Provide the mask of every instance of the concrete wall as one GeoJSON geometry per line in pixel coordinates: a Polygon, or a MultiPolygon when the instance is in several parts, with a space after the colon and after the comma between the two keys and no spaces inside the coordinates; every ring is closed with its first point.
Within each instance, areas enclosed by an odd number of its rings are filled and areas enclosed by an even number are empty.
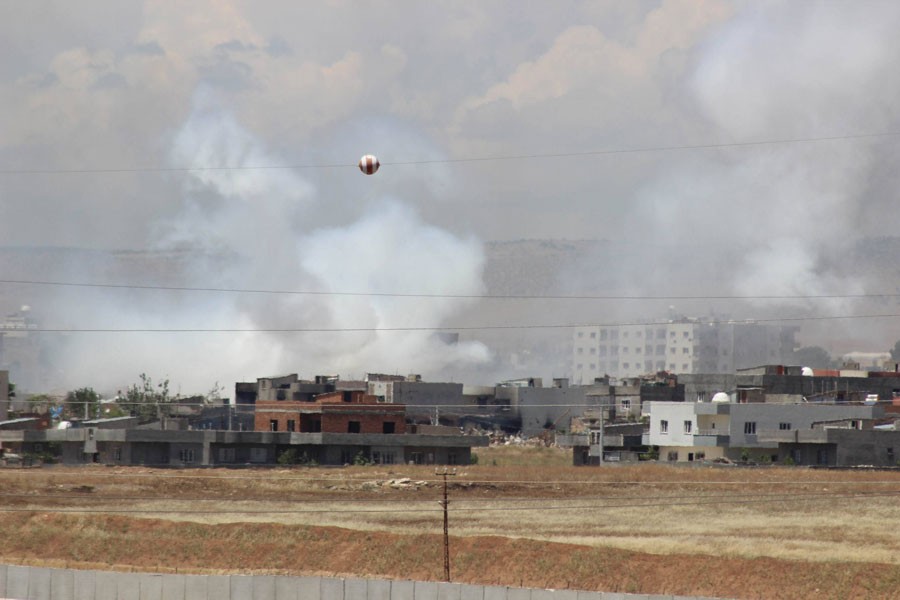
{"type": "Polygon", "coordinates": [[[665,595],[639,595],[616,593],[498,587],[448,583],[369,579],[272,576],[268,575],[217,575],[213,576],[66,570],[7,565],[0,565],[0,598],[15,600],[311,600],[688,600],[688,597],[665,595]]]}
{"type": "Polygon", "coordinates": [[[518,408],[522,421],[522,433],[526,436],[535,436],[543,432],[547,424],[556,423],[557,427],[568,428],[571,417],[582,414],[586,403],[585,387],[553,388],[541,388],[523,387],[516,388],[518,408]]]}

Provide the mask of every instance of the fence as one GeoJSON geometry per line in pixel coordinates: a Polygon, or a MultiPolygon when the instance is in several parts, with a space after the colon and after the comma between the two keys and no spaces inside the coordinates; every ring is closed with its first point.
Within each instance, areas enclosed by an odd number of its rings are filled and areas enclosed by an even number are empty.
{"type": "Polygon", "coordinates": [[[9,565],[0,565],[0,599],[19,600],[689,600],[685,597],[666,595],[644,595],[566,590],[549,590],[431,582],[351,578],[305,577],[263,575],[183,575],[56,569],[9,565]]]}

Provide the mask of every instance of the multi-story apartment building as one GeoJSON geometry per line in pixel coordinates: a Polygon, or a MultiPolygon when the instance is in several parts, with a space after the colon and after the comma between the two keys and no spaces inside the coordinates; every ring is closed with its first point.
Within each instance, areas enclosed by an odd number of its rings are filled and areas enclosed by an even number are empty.
{"type": "Polygon", "coordinates": [[[687,318],[678,318],[663,322],[650,322],[643,324],[583,326],[573,330],[573,344],[572,381],[576,384],[587,384],[606,375],[617,377],[633,377],[660,371],[675,373],[729,373],[739,368],[787,361],[795,346],[794,338],[797,328],[755,323],[734,323],[687,318]]]}
{"type": "Polygon", "coordinates": [[[880,405],[806,403],[789,404],[713,402],[648,402],[649,428],[646,438],[646,445],[658,447],[660,460],[675,462],[722,459],[741,460],[742,454],[755,458],[766,457],[770,460],[779,460],[779,439],[774,432],[808,431],[816,425],[846,421],[848,427],[859,428],[865,420],[870,421],[884,414],[884,407],[880,405]]]}

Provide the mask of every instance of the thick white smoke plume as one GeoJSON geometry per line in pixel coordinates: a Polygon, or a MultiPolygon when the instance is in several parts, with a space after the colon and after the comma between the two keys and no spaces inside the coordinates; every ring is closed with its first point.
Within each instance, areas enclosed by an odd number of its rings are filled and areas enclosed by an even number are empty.
{"type": "MultiPolygon", "coordinates": [[[[878,17],[839,3],[749,3],[694,47],[679,79],[681,87],[674,96],[682,111],[683,143],[730,143],[834,137],[829,141],[813,141],[659,153],[656,171],[635,193],[625,231],[634,235],[617,246],[624,253],[614,256],[603,246],[596,268],[604,278],[599,290],[652,295],[818,296],[884,293],[886,284],[865,272],[865,256],[855,255],[860,241],[873,234],[893,235],[899,218],[888,202],[895,196],[897,147],[895,135],[854,139],[853,135],[897,133],[900,114],[896,101],[900,88],[894,73],[899,55],[896,32],[900,9],[895,3],[875,3],[871,7],[878,17]]],[[[711,310],[736,318],[768,318],[853,315],[887,312],[872,300],[820,299],[805,300],[675,301],[678,311],[699,317],[711,310]]],[[[890,348],[898,333],[885,329],[883,321],[851,320],[803,324],[802,344],[834,345],[834,350],[890,348]]],[[[664,317],[663,304],[635,303],[612,306],[599,318],[664,317]]]]}
{"type": "MultiPolygon", "coordinates": [[[[284,162],[266,152],[258,140],[202,92],[191,115],[174,138],[171,164],[197,167],[184,179],[184,207],[176,216],[155,222],[156,251],[170,259],[168,272],[160,277],[163,284],[189,287],[322,292],[317,294],[131,291],[116,294],[105,291],[82,297],[75,312],[69,311],[74,322],[129,328],[249,329],[254,330],[312,329],[320,332],[276,332],[120,334],[96,338],[72,336],[63,369],[65,383],[78,386],[86,371],[96,375],[91,384],[104,391],[130,383],[143,371],[157,378],[168,377],[183,393],[205,392],[217,381],[230,390],[234,381],[293,371],[305,377],[328,373],[356,379],[367,372],[419,373],[436,379],[446,375],[444,369],[482,364],[491,357],[486,347],[476,342],[445,343],[431,328],[454,325],[451,318],[473,302],[465,298],[393,297],[389,294],[444,295],[477,295],[483,292],[484,249],[475,238],[462,239],[423,221],[416,212],[398,200],[371,198],[345,226],[319,227],[307,217],[311,207],[329,200],[289,168],[221,170],[215,167],[267,167],[284,162]],[[373,329],[414,328],[406,331],[373,331],[373,329]],[[331,329],[365,329],[357,332],[323,331],[331,329]]],[[[363,177],[348,167],[346,177],[363,177]]]]}

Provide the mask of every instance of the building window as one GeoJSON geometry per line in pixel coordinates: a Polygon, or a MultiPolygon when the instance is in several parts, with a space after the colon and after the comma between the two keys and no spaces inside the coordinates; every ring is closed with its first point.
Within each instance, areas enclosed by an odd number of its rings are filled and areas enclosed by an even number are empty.
{"type": "Polygon", "coordinates": [[[690,349],[687,347],[683,347],[682,349],[682,353],[684,354],[688,354],[690,353],[690,349]]]}
{"type": "Polygon", "coordinates": [[[624,362],[623,365],[623,369],[627,369],[626,370],[630,368],[630,363],[626,362],[624,362]]]}
{"type": "Polygon", "coordinates": [[[683,331],[683,338],[685,339],[689,339],[689,332],[685,331],[684,333],[683,331]]]}
{"type": "Polygon", "coordinates": [[[592,339],[596,339],[596,332],[591,332],[590,334],[590,338],[592,339]]]}
{"type": "Polygon", "coordinates": [[[756,435],[756,422],[744,422],[744,431],[745,435],[756,435]]]}
{"type": "Polygon", "coordinates": [[[190,463],[194,462],[194,449],[183,449],[179,451],[179,458],[180,462],[185,463],[190,463]]]}
{"type": "Polygon", "coordinates": [[[893,447],[888,447],[886,450],[887,458],[888,462],[892,464],[892,466],[895,461],[894,451],[893,447]]]}
{"type": "Polygon", "coordinates": [[[707,397],[707,393],[700,391],[702,392],[697,392],[696,397],[696,401],[699,402],[705,402],[707,397]]]}
{"type": "Polygon", "coordinates": [[[395,433],[395,423],[393,422],[383,422],[383,433],[386,434],[391,434],[395,433]]]}
{"type": "Polygon", "coordinates": [[[591,348],[590,349],[590,354],[592,354],[593,355],[597,353],[597,349],[593,347],[591,348]]]}
{"type": "Polygon", "coordinates": [[[113,449],[113,460],[117,461],[121,461],[122,459],[122,449],[121,447],[117,447],[113,449]]]}
{"type": "Polygon", "coordinates": [[[578,339],[579,338],[583,338],[583,332],[579,331],[577,334],[578,339]]]}
{"type": "Polygon", "coordinates": [[[631,404],[630,399],[622,399],[620,402],[622,410],[626,411],[630,410],[631,406],[631,404]]]}
{"type": "Polygon", "coordinates": [[[658,355],[664,355],[665,353],[665,345],[657,345],[656,348],[656,352],[654,352],[658,355]]]}
{"type": "Polygon", "coordinates": [[[287,420],[287,431],[292,432],[296,431],[295,427],[296,423],[294,419],[291,419],[287,420]]]}
{"type": "Polygon", "coordinates": [[[590,370],[596,370],[596,365],[595,363],[591,363],[590,366],[590,370]]]}
{"type": "Polygon", "coordinates": [[[687,434],[691,434],[692,432],[692,421],[690,420],[685,420],[683,424],[684,424],[684,433],[687,434]]]}
{"type": "Polygon", "coordinates": [[[600,332],[600,339],[602,340],[606,340],[608,335],[606,329],[601,329],[600,332]]]}
{"type": "Polygon", "coordinates": [[[664,329],[657,329],[656,335],[657,339],[665,339],[666,335],[666,330],[664,329]]]}
{"type": "Polygon", "coordinates": [[[348,421],[348,433],[361,433],[361,421],[348,421]]]}
{"type": "Polygon", "coordinates": [[[274,419],[270,420],[270,431],[274,431],[272,432],[278,431],[278,421],[274,419]]]}
{"type": "Polygon", "coordinates": [[[668,421],[666,420],[661,420],[660,423],[660,433],[663,434],[667,434],[668,432],[668,421]]]}
{"type": "Polygon", "coordinates": [[[580,347],[578,348],[577,349],[577,354],[583,354],[584,349],[580,347]]]}
{"type": "Polygon", "coordinates": [[[783,423],[779,423],[779,430],[791,430],[792,428],[791,423],[781,422],[783,423]]]}
{"type": "Polygon", "coordinates": [[[669,451],[667,455],[667,460],[670,462],[677,462],[678,460],[678,452],[676,451],[669,451]]]}

